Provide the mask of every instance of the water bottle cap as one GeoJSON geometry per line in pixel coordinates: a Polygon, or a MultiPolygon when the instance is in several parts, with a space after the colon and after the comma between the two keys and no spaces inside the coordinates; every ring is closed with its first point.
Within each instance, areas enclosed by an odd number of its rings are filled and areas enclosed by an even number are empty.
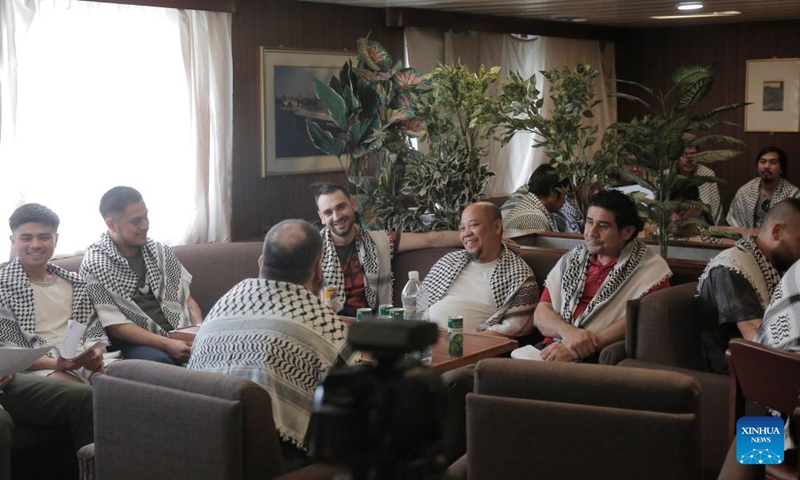
{"type": "Polygon", "coordinates": [[[418,280],[419,278],[419,272],[417,271],[409,271],[409,279],[412,280],[418,280]]]}

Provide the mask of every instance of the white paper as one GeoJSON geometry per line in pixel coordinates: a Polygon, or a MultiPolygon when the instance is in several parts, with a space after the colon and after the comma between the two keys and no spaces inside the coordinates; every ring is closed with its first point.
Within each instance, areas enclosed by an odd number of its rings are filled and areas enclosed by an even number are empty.
{"type": "Polygon", "coordinates": [[[2,377],[23,371],[38,359],[47,353],[51,348],[49,345],[44,347],[34,348],[0,347],[0,377],[2,377]]]}
{"type": "Polygon", "coordinates": [[[545,360],[540,356],[541,351],[536,348],[532,345],[526,345],[528,346],[517,348],[511,352],[511,358],[517,359],[541,361],[545,360]]]}
{"type": "Polygon", "coordinates": [[[69,360],[74,360],[81,357],[93,349],[103,349],[100,351],[105,351],[105,347],[109,344],[101,340],[90,347],[81,352],[77,352],[87,326],[69,319],[60,350],[60,356],[69,360]]]}

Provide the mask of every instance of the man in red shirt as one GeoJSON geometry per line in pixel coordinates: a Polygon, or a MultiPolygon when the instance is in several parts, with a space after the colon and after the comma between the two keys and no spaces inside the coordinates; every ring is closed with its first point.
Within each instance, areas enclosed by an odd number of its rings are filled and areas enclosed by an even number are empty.
{"type": "Polygon", "coordinates": [[[319,218],[325,227],[321,232],[323,240],[322,265],[325,285],[336,287],[336,297],[343,302],[339,311],[339,315],[356,316],[357,308],[372,308],[375,312],[380,304],[392,303],[392,281],[391,260],[395,253],[425,248],[448,247],[461,247],[460,234],[454,231],[443,231],[420,233],[404,233],[393,231],[365,231],[358,226],[356,202],[340,184],[324,184],[315,195],[319,218]]]}
{"type": "Polygon", "coordinates": [[[643,225],[637,213],[636,205],[630,197],[616,190],[605,190],[596,194],[590,199],[584,234],[585,244],[566,253],[548,275],[544,292],[534,313],[534,324],[546,338],[541,356],[546,361],[596,361],[600,351],[607,345],[625,339],[625,310],[627,301],[669,286],[670,271],[666,261],[635,238],[643,225]]]}

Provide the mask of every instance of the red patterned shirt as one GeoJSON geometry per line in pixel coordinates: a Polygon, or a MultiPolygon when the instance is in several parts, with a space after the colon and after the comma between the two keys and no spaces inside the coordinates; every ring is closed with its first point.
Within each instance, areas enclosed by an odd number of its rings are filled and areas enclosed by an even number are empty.
{"type": "MultiPolygon", "coordinates": [[[[366,298],[365,277],[360,262],[356,246],[355,241],[349,245],[336,247],[342,269],[344,282],[344,289],[346,297],[343,315],[355,317],[358,308],[370,308],[366,298]]],[[[399,242],[400,233],[393,231],[387,231],[392,255],[396,253],[397,246],[399,242]]]]}

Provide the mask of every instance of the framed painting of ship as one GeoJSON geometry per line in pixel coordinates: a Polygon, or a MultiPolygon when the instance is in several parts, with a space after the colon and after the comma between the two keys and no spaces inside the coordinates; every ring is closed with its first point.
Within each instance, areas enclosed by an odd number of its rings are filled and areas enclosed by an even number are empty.
{"type": "Polygon", "coordinates": [[[347,159],[324,154],[314,147],[307,133],[306,124],[307,119],[315,120],[324,128],[333,126],[327,111],[315,94],[313,78],[328,82],[333,75],[337,76],[344,63],[350,58],[355,63],[357,55],[352,52],[274,49],[260,47],[261,69],[261,116],[262,176],[342,171],[346,166],[347,159]]]}

